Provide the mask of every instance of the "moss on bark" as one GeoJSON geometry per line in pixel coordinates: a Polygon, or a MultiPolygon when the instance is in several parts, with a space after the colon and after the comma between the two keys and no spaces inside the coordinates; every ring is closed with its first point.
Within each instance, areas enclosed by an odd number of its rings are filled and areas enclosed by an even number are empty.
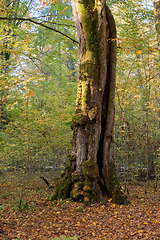
{"type": "Polygon", "coordinates": [[[72,125],[71,127],[73,130],[76,126],[85,125],[88,121],[89,120],[87,116],[82,114],[83,113],[76,113],[72,120],[72,125]]]}
{"type": "MultiPolygon", "coordinates": [[[[58,200],[62,199],[71,198],[74,200],[78,201],[82,201],[85,203],[91,203],[99,201],[104,202],[104,198],[100,189],[100,187],[98,183],[98,168],[97,164],[94,163],[92,159],[85,161],[82,166],[82,172],[80,172],[74,171],[73,164],[73,162],[74,158],[70,158],[69,162],[66,167],[61,180],[58,186],[54,195],[51,199],[52,200],[58,200]]],[[[121,187],[117,176],[116,173],[115,165],[111,163],[108,169],[110,173],[106,179],[106,184],[111,197],[112,197],[113,202],[121,204],[127,203],[127,201],[126,197],[123,192],[121,187]]]]}
{"type": "Polygon", "coordinates": [[[108,191],[109,192],[113,202],[121,204],[127,203],[127,198],[123,192],[123,191],[120,184],[116,171],[115,164],[113,163],[109,163],[108,169],[108,173],[109,173],[107,177],[106,178],[106,183],[108,191]]]}
{"type": "Polygon", "coordinates": [[[124,203],[126,199],[122,191],[116,172],[113,153],[113,140],[109,144],[104,140],[109,138],[113,139],[114,113],[114,99],[116,56],[116,45],[115,41],[116,37],[116,28],[111,19],[110,12],[101,5],[102,1],[97,1],[97,6],[93,0],[78,0],[76,1],[72,1],[74,6],[76,5],[74,13],[76,20],[80,45],[80,72],[77,97],[76,114],[73,120],[72,129],[74,130],[73,139],[73,152],[75,157],[69,157],[69,162],[65,169],[60,182],[52,199],[60,199],[71,198],[75,200],[80,200],[86,203],[100,201],[104,200],[103,195],[109,194],[115,203],[124,203]],[[104,11],[102,15],[101,9],[104,11]],[[102,35],[98,33],[104,33],[102,35]]]}
{"type": "Polygon", "coordinates": [[[72,164],[71,159],[70,161],[67,165],[63,174],[63,176],[57,188],[55,193],[51,199],[52,200],[57,200],[62,199],[71,198],[75,200],[82,201],[86,203],[100,201],[101,199],[101,195],[100,197],[99,192],[98,185],[94,184],[96,183],[97,169],[98,171],[96,164],[94,164],[92,160],[89,160],[83,163],[82,168],[82,172],[80,173],[76,172],[78,171],[73,171],[72,166],[72,164]]]}

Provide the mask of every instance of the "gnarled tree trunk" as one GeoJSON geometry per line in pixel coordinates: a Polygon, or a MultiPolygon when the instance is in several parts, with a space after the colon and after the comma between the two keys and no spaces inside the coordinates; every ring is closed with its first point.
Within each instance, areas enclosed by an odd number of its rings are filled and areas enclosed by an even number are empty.
{"type": "Polygon", "coordinates": [[[72,145],[73,147],[70,161],[66,168],[59,186],[55,194],[52,199],[56,199],[70,197],[76,199],[80,199],[85,202],[101,200],[107,195],[111,197],[114,202],[123,202],[125,198],[123,194],[117,177],[114,159],[114,138],[113,134],[114,124],[114,116],[115,108],[114,103],[116,68],[116,29],[114,20],[112,15],[104,0],[72,0],[72,4],[78,35],[80,51],[79,76],[76,109],[75,115],[72,126],[73,130],[73,140],[72,145]]]}

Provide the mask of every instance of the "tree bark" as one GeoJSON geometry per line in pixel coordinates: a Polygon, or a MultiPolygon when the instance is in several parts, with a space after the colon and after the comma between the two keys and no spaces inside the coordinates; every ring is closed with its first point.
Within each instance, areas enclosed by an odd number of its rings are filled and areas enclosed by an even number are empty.
{"type": "MultiPolygon", "coordinates": [[[[155,24],[157,35],[158,50],[159,56],[159,61],[160,59],[160,0],[154,0],[154,5],[155,19],[155,24]]],[[[159,75],[160,73],[160,60],[159,62],[159,75]]]]}
{"type": "Polygon", "coordinates": [[[72,151],[69,163],[65,170],[58,188],[52,199],[56,199],[69,197],[87,202],[102,200],[106,196],[111,197],[114,202],[122,203],[126,199],[123,194],[117,177],[114,159],[114,119],[115,107],[114,103],[116,70],[116,26],[112,15],[104,0],[72,0],[73,11],[76,24],[79,43],[80,56],[79,69],[79,76],[77,96],[76,109],[75,115],[72,126],[73,132],[72,151]]]}

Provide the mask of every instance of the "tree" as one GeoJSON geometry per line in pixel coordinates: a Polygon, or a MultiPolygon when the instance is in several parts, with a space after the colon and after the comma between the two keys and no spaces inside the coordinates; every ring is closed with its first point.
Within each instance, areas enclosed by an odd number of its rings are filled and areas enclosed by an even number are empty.
{"type": "MultiPolygon", "coordinates": [[[[155,24],[157,35],[158,48],[159,54],[159,60],[160,58],[160,0],[154,0],[154,4],[155,16],[155,24]]],[[[159,75],[160,73],[160,62],[159,64],[159,75]]]]}
{"type": "Polygon", "coordinates": [[[0,16],[3,20],[4,15],[7,21],[1,21],[0,23],[1,31],[0,35],[1,40],[0,47],[0,74],[1,72],[0,80],[1,78],[0,85],[0,129],[3,126],[7,125],[10,120],[10,116],[7,112],[7,106],[9,91],[13,86],[12,84],[10,72],[11,70],[11,66],[14,63],[11,64],[11,59],[13,55],[15,42],[17,41],[18,33],[18,28],[21,24],[21,21],[16,21],[16,19],[19,15],[24,16],[26,15],[31,5],[32,1],[32,0],[28,3],[24,0],[25,1],[15,0],[16,1],[8,0],[4,0],[2,1],[1,2],[1,12],[0,16]],[[10,19],[11,15],[13,17],[14,15],[14,19],[10,19]]]}
{"type": "Polygon", "coordinates": [[[87,202],[92,201],[102,200],[105,195],[110,196],[114,202],[124,202],[125,199],[116,173],[116,169],[114,159],[114,138],[113,134],[115,105],[114,107],[115,86],[116,68],[116,28],[114,20],[110,10],[104,1],[96,0],[72,0],[72,5],[77,31],[79,42],[80,59],[79,68],[79,77],[75,116],[72,125],[73,132],[72,151],[69,162],[65,169],[62,179],[52,199],[63,199],[69,197],[87,202]]]}
{"type": "Polygon", "coordinates": [[[112,6],[117,24],[118,34],[117,32],[118,40],[118,59],[117,63],[116,96],[115,134],[115,156],[116,162],[119,167],[125,167],[130,170],[129,176],[133,178],[137,178],[138,168],[146,168],[146,179],[155,178],[155,146],[158,142],[158,120],[157,115],[158,111],[158,103],[156,99],[156,93],[158,88],[157,63],[157,52],[155,36],[155,31],[153,27],[154,23],[154,15],[153,8],[143,1],[129,1],[121,3],[120,0],[116,4],[112,6]]]}
{"type": "Polygon", "coordinates": [[[159,137],[158,138],[159,131],[158,108],[159,110],[158,99],[158,88],[159,86],[157,52],[155,28],[153,28],[154,22],[154,12],[150,5],[146,4],[142,1],[127,1],[121,7],[119,1],[116,5],[112,5],[116,17],[118,33],[118,52],[116,90],[116,112],[115,121],[116,125],[115,134],[115,156],[116,162],[120,167],[124,167],[132,169],[131,175],[133,179],[137,178],[138,168],[146,168],[146,179],[154,178],[155,176],[156,155],[159,137]]]}
{"type": "MultiPolygon", "coordinates": [[[[3,110],[1,117],[0,127],[6,131],[0,131],[0,146],[1,150],[0,155],[1,161],[0,168],[5,168],[23,169],[27,166],[31,166],[33,170],[52,165],[57,170],[52,173],[58,175],[70,151],[70,141],[72,134],[70,127],[74,111],[77,85],[75,81],[77,74],[73,77],[73,65],[78,55],[74,53],[79,45],[75,44],[68,38],[59,32],[63,32],[71,36],[75,36],[75,27],[73,23],[73,18],[69,19],[72,10],[71,6],[58,1],[45,9],[44,7],[38,14],[34,8],[25,15],[17,8],[18,15],[9,14],[10,18],[4,13],[1,18],[0,24],[6,26],[10,23],[19,22],[18,28],[14,24],[12,35],[12,43],[10,51],[9,70],[8,74],[9,84],[6,80],[3,84],[3,89],[9,92],[4,102],[7,108],[7,112],[3,110]],[[27,101],[26,98],[30,90],[34,90],[35,96],[29,97],[27,101]],[[54,26],[58,33],[47,28],[41,25],[42,21],[47,26],[51,28],[54,26]],[[36,19],[31,17],[31,13],[36,15],[36,19]],[[34,23],[39,21],[39,25],[34,23]]],[[[1,31],[2,40],[5,32],[1,31]]],[[[7,11],[13,11],[5,6],[7,10],[7,11]]],[[[75,68],[74,72],[78,71],[75,68]]]]}

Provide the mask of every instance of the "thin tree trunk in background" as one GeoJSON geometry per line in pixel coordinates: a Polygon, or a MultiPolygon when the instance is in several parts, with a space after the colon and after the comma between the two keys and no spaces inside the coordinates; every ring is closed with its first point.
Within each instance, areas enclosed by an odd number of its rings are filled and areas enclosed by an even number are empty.
{"type": "Polygon", "coordinates": [[[158,50],[159,58],[159,70],[158,68],[159,72],[159,77],[160,75],[160,0],[154,0],[154,4],[155,20],[155,24],[157,35],[158,50]]]}
{"type": "MultiPolygon", "coordinates": [[[[155,21],[155,25],[157,36],[158,53],[159,57],[158,55],[159,58],[158,67],[158,74],[159,78],[157,79],[160,79],[160,0],[154,0],[154,5],[155,21]]],[[[157,146],[155,152],[156,152],[156,156],[158,156],[158,152],[160,141],[158,141],[157,146]]],[[[160,101],[157,97],[157,102],[159,106],[160,102],[160,101]]],[[[158,112],[159,120],[160,118],[160,112],[158,112]]],[[[156,94],[157,96],[157,91],[155,92],[156,94]]],[[[159,128],[160,126],[160,121],[159,123],[159,128]]]]}

